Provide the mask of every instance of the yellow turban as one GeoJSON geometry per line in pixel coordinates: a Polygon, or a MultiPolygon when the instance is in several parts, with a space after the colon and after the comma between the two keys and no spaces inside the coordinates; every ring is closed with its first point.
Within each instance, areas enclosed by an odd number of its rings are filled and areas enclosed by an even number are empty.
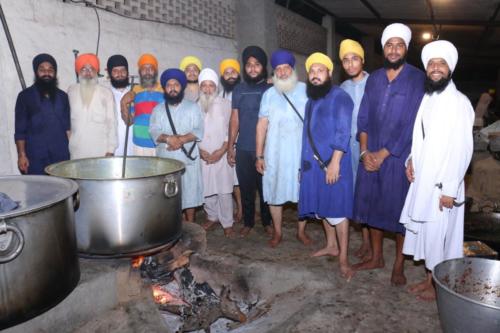
{"type": "Polygon", "coordinates": [[[200,59],[194,56],[185,56],[181,61],[179,67],[182,71],[185,71],[186,67],[192,64],[196,65],[201,72],[202,66],[202,64],[200,59]]]}
{"type": "Polygon", "coordinates": [[[144,65],[146,64],[150,64],[151,65],[157,70],[158,70],[158,62],[155,56],[154,56],[150,54],[142,54],[138,61],[138,66],[139,68],[144,65]]]}
{"type": "Polygon", "coordinates": [[[307,58],[305,63],[306,71],[309,72],[311,65],[317,63],[325,65],[328,69],[329,71],[333,71],[334,65],[331,59],[326,55],[320,52],[317,52],[312,54],[307,58]]]}
{"type": "Polygon", "coordinates": [[[347,53],[353,53],[359,56],[363,61],[364,63],[364,50],[360,43],[354,40],[350,39],[345,39],[340,43],[339,52],[339,57],[341,61],[347,53]]]}
{"type": "Polygon", "coordinates": [[[239,74],[241,69],[239,63],[236,59],[228,58],[223,60],[222,60],[219,67],[220,75],[223,75],[224,71],[228,68],[232,68],[238,72],[239,74]]]}

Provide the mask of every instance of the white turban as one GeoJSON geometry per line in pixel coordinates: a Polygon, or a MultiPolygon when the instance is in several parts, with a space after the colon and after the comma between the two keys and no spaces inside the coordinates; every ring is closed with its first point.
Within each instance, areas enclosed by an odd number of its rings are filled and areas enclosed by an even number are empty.
{"type": "Polygon", "coordinates": [[[403,39],[406,45],[407,49],[411,40],[412,33],[409,27],[401,23],[394,23],[389,25],[384,29],[381,39],[382,47],[384,47],[384,46],[389,39],[396,37],[403,39]]]}
{"type": "Polygon", "coordinates": [[[209,68],[204,68],[200,73],[198,79],[199,84],[201,85],[202,82],[207,80],[210,81],[214,82],[217,88],[219,82],[219,78],[217,74],[213,69],[209,68]]]}
{"type": "Polygon", "coordinates": [[[451,42],[444,40],[440,40],[431,42],[424,46],[421,56],[422,61],[425,68],[427,68],[429,60],[436,58],[441,58],[445,60],[451,72],[453,72],[456,66],[458,59],[458,52],[455,46],[451,42]]]}

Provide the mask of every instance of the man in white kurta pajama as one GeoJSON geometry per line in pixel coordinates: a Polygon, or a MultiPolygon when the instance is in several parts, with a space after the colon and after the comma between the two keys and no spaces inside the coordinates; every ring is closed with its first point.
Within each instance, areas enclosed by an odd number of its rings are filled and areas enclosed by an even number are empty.
{"type": "Polygon", "coordinates": [[[234,178],[234,173],[233,169],[229,164],[226,156],[228,144],[228,135],[229,123],[231,112],[231,101],[217,95],[217,88],[219,79],[217,73],[213,70],[209,68],[204,68],[199,75],[200,93],[198,102],[203,112],[204,122],[204,134],[199,146],[200,150],[205,200],[204,207],[207,217],[207,222],[203,225],[206,230],[217,222],[221,224],[224,229],[224,234],[228,237],[234,236],[234,232],[232,228],[233,222],[233,206],[232,197],[234,178]]]}
{"type": "Polygon", "coordinates": [[[407,229],[402,253],[414,256],[414,260],[424,260],[428,275],[423,282],[411,286],[409,291],[417,295],[418,299],[429,300],[435,299],[435,290],[432,284],[432,272],[435,266],[445,260],[463,257],[464,199],[464,176],[471,159],[473,148],[472,130],[474,119],[474,111],[467,97],[458,91],[451,79],[451,75],[457,63],[458,55],[456,48],[449,42],[442,40],[427,44],[422,51],[422,61],[427,71],[426,92],[421,104],[414,124],[411,154],[407,162],[407,176],[411,184],[405,202],[400,221],[407,229]]]}

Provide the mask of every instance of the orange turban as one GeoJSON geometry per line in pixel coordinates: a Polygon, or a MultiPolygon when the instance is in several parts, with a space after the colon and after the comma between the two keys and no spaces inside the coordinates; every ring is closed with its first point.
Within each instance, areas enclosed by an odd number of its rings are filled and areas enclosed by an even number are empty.
{"type": "Polygon", "coordinates": [[[144,65],[147,64],[153,65],[153,66],[157,71],[158,69],[158,62],[156,58],[156,57],[151,54],[144,54],[142,55],[141,55],[138,61],[138,66],[139,68],[144,65]]]}
{"type": "Polygon", "coordinates": [[[87,65],[91,65],[96,71],[97,72],[99,72],[100,66],[99,60],[97,56],[95,54],[89,53],[85,53],[87,54],[82,54],[77,57],[75,61],[75,69],[78,74],[82,68],[87,65]]]}
{"type": "Polygon", "coordinates": [[[229,58],[222,60],[219,67],[220,75],[223,75],[224,71],[228,68],[230,67],[232,68],[239,73],[240,73],[240,66],[239,62],[235,59],[229,58]]]}

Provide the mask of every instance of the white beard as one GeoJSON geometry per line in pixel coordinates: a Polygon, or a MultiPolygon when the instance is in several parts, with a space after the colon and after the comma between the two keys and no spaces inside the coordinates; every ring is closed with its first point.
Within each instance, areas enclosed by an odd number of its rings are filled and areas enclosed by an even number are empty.
{"type": "Polygon", "coordinates": [[[200,92],[200,94],[198,102],[200,106],[205,113],[207,113],[209,109],[212,105],[217,95],[216,91],[212,94],[206,94],[202,92],[200,92]]]}
{"type": "Polygon", "coordinates": [[[97,77],[89,79],[84,78],[80,78],[80,91],[83,104],[85,107],[89,107],[90,104],[92,100],[95,89],[96,86],[98,82],[97,77]]]}
{"type": "Polygon", "coordinates": [[[276,75],[275,73],[272,78],[272,79],[274,86],[279,92],[284,93],[291,91],[295,88],[298,81],[298,78],[295,70],[293,70],[291,75],[286,79],[279,79],[276,75]]]}

